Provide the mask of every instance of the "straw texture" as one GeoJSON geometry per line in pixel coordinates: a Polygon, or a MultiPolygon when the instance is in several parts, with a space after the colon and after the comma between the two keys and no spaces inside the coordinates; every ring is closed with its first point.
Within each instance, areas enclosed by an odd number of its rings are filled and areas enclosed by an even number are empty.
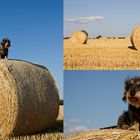
{"type": "Polygon", "coordinates": [[[51,74],[48,70],[48,69],[43,66],[21,61],[13,60],[0,60],[0,138],[11,135],[16,135],[14,136],[22,135],[33,134],[31,133],[39,132],[47,128],[54,123],[57,117],[59,110],[59,99],[58,90],[56,86],[55,82],[51,74]]]}
{"type": "Polygon", "coordinates": [[[86,44],[87,42],[88,37],[88,33],[85,32],[87,31],[76,31],[72,33],[71,38],[71,43],[80,44],[86,44]]]}
{"type": "Polygon", "coordinates": [[[140,26],[137,26],[133,31],[130,38],[131,40],[132,45],[137,49],[140,49],[140,26]]]}

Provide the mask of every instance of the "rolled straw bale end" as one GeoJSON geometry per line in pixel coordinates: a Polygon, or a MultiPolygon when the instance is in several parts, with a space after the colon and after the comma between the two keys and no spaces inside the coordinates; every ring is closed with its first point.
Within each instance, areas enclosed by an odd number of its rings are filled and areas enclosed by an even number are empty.
{"type": "Polygon", "coordinates": [[[0,60],[0,138],[3,138],[11,134],[14,127],[15,126],[16,118],[18,110],[18,98],[16,94],[16,89],[15,80],[14,82],[13,78],[5,64],[4,61],[0,60]]]}
{"type": "Polygon", "coordinates": [[[2,137],[7,136],[12,134],[16,136],[22,135],[26,135],[34,133],[39,132],[51,126],[55,121],[58,115],[59,109],[59,96],[57,87],[53,78],[51,74],[48,69],[43,66],[19,60],[0,60],[0,136],[2,137]]]}
{"type": "Polygon", "coordinates": [[[134,48],[140,50],[140,25],[136,27],[132,32],[130,39],[132,44],[134,48]]]}
{"type": "Polygon", "coordinates": [[[86,44],[88,39],[88,33],[86,31],[80,30],[82,31],[76,31],[72,33],[71,37],[70,41],[71,39],[71,43],[78,44],[86,44]]]}

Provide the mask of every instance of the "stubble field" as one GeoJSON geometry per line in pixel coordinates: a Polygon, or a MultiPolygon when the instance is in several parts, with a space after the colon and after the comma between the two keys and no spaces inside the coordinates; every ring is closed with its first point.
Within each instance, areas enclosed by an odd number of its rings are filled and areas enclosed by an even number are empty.
{"type": "Polygon", "coordinates": [[[119,38],[111,39],[106,38],[96,39],[88,39],[87,43],[85,44],[75,44],[71,43],[70,39],[64,39],[64,69],[67,70],[139,70],[140,68],[140,50],[137,50],[133,49],[131,42],[129,37],[125,38],[117,39],[119,38]]]}

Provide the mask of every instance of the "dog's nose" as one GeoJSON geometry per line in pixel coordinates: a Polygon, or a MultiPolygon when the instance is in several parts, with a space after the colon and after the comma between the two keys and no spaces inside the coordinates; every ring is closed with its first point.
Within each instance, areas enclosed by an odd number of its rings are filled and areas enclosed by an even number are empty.
{"type": "Polygon", "coordinates": [[[132,90],[131,88],[130,95],[133,96],[134,96],[136,91],[135,91],[134,87],[132,90]]]}

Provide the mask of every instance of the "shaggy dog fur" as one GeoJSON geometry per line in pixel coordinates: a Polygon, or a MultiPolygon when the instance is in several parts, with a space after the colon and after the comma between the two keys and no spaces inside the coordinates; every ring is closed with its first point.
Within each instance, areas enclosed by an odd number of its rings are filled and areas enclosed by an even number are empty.
{"type": "Polygon", "coordinates": [[[122,100],[126,102],[128,102],[128,111],[124,112],[119,118],[118,121],[118,125],[117,125],[119,128],[133,130],[140,130],[140,125],[139,127],[140,121],[140,77],[132,77],[134,78],[130,78],[126,79],[124,83],[125,83],[124,94],[122,100]]]}
{"type": "Polygon", "coordinates": [[[4,38],[0,44],[0,58],[3,59],[8,58],[8,49],[11,45],[11,43],[9,39],[8,38],[4,38]]]}

